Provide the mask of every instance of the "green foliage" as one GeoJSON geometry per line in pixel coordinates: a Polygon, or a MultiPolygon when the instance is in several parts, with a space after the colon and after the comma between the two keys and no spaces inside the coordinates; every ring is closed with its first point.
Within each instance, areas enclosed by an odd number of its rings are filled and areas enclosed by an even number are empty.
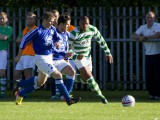
{"type": "Polygon", "coordinates": [[[112,7],[118,7],[116,6],[123,7],[136,7],[149,6],[151,7],[160,6],[160,1],[158,0],[1,0],[0,2],[0,6],[7,7],[29,7],[27,8],[34,7],[44,7],[49,8],[70,7],[84,7],[88,6],[92,7],[105,6],[109,8],[112,7]]]}

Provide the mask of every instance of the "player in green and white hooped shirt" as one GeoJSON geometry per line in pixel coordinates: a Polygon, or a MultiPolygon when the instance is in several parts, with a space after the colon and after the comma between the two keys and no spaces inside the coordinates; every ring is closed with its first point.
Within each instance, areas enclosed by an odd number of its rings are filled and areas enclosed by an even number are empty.
{"type": "Polygon", "coordinates": [[[6,78],[6,74],[7,58],[7,51],[9,43],[11,39],[12,31],[12,27],[8,26],[7,23],[8,20],[7,15],[5,12],[0,12],[0,57],[1,55],[0,60],[0,87],[1,95],[0,97],[2,98],[4,97],[4,93],[6,89],[6,82],[7,84],[6,78]]]}
{"type": "Polygon", "coordinates": [[[72,46],[72,48],[74,52],[74,57],[73,55],[74,62],[80,73],[81,77],[82,78],[84,82],[88,84],[90,89],[93,91],[101,98],[102,102],[102,103],[106,104],[108,103],[106,98],[105,97],[102,93],[91,72],[91,67],[90,67],[92,63],[91,60],[90,54],[91,50],[91,42],[92,38],[95,38],[99,44],[100,46],[104,51],[106,55],[106,60],[109,60],[110,63],[113,63],[113,59],[109,49],[104,39],[101,35],[97,28],[96,27],[89,24],[89,18],[86,16],[82,16],[81,18],[80,16],[79,26],[74,29],[71,33],[70,37],[69,42],[72,46]]]}

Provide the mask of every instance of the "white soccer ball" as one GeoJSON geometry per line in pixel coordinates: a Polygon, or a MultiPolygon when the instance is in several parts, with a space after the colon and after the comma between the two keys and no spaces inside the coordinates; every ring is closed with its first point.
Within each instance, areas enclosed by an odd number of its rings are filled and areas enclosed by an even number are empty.
{"type": "Polygon", "coordinates": [[[123,107],[133,107],[135,104],[135,98],[134,97],[130,95],[127,95],[122,98],[122,103],[123,107]]]}

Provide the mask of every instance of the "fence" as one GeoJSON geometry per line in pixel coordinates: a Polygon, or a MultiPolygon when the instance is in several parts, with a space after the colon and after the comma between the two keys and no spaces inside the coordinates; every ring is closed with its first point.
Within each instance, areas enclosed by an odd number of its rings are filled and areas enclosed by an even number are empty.
{"type": "MultiPolygon", "coordinates": [[[[127,8],[113,8],[107,9],[103,7],[95,8],[91,8],[87,7],[87,8],[80,7],[80,8],[75,7],[66,9],[62,8],[59,11],[62,13],[66,12],[66,11],[70,13],[72,17],[72,24],[77,27],[78,23],[79,16],[85,15],[89,16],[91,24],[95,25],[99,30],[102,34],[111,50],[112,54],[114,58],[114,64],[110,64],[105,61],[105,57],[103,51],[99,47],[97,43],[93,39],[92,48],[93,70],[93,74],[99,84],[101,89],[128,89],[132,90],[135,89],[137,90],[142,89],[146,89],[145,84],[145,75],[144,71],[145,69],[144,62],[145,64],[144,53],[144,48],[142,43],[136,42],[131,39],[133,33],[140,25],[145,24],[145,14],[150,10],[154,10],[157,15],[158,13],[158,7],[152,8],[154,9],[148,8],[131,8],[133,7],[127,8]]],[[[35,8],[30,10],[26,8],[16,8],[12,9],[8,8],[0,8],[0,11],[6,11],[9,17],[9,25],[13,27],[13,42],[11,42],[8,52],[9,52],[8,61],[9,64],[7,70],[7,79],[11,82],[8,82],[8,87],[11,88],[12,86],[13,72],[15,67],[15,63],[13,59],[17,53],[16,38],[26,25],[25,17],[28,11],[31,11],[37,14],[37,25],[40,25],[42,13],[48,9],[44,8],[35,8]]],[[[87,89],[86,85],[79,84],[75,83],[75,89],[87,89]]],[[[159,17],[155,20],[158,21],[159,17]]],[[[45,89],[47,86],[45,84],[45,89]]]]}

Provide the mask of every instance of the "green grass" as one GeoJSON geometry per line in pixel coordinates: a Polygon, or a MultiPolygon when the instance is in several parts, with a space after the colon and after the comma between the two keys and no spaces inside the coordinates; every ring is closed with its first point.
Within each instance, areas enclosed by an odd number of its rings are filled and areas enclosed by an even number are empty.
{"type": "Polygon", "coordinates": [[[149,100],[147,97],[148,95],[146,91],[109,91],[103,92],[106,96],[108,98],[109,104],[107,105],[102,104],[100,101],[92,92],[88,91],[75,91],[73,92],[74,96],[81,96],[82,98],[81,102],[78,103],[70,106],[67,106],[65,102],[61,101],[50,101],[50,92],[48,91],[44,91],[40,90],[35,92],[31,94],[25,99],[24,100],[22,105],[17,106],[14,102],[14,97],[15,96],[11,95],[11,92],[7,92],[7,96],[4,100],[0,99],[0,120],[160,120],[160,100],[158,101],[149,100]],[[122,107],[121,102],[122,97],[128,94],[132,95],[136,98],[136,103],[134,107],[122,107]]]}

